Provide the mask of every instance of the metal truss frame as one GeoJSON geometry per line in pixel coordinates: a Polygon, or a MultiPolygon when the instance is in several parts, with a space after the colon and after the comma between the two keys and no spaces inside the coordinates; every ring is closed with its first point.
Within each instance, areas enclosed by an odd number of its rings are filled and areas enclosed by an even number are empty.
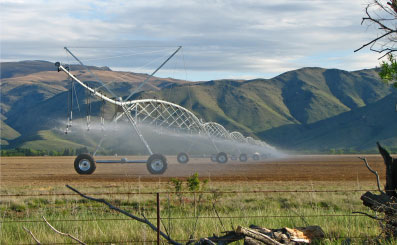
{"type": "Polygon", "coordinates": [[[166,101],[154,99],[146,99],[126,101],[120,101],[112,99],[90,87],[81,81],[65,68],[63,65],[59,64],[58,68],[66,73],[70,77],[94,95],[101,99],[121,107],[123,112],[116,116],[114,120],[115,121],[125,118],[129,121],[148,150],[151,155],[152,151],[140,131],[137,127],[137,123],[139,123],[172,129],[177,129],[187,133],[205,135],[212,138],[216,138],[224,140],[230,140],[239,143],[257,146],[263,146],[270,147],[269,145],[262,141],[254,139],[251,137],[245,137],[238,131],[230,132],[221,125],[215,122],[203,122],[189,110],[179,105],[166,101]]]}
{"type": "MultiPolygon", "coordinates": [[[[55,63],[59,71],[65,72],[71,79],[79,84],[101,100],[109,102],[121,108],[121,113],[117,114],[113,121],[114,122],[124,119],[130,123],[151,156],[153,153],[149,145],[145,139],[137,125],[138,124],[152,125],[156,127],[179,130],[185,133],[208,136],[217,152],[218,148],[215,143],[214,139],[224,140],[241,144],[262,147],[272,147],[262,141],[254,139],[251,137],[245,137],[238,131],[230,132],[221,125],[215,122],[204,122],[187,109],[179,105],[167,101],[152,99],[128,100],[135,91],[126,98],[125,102],[120,98],[116,100],[111,98],[100,92],[96,89],[81,81],[64,66],[58,62],[55,63]]],[[[168,60],[176,54],[181,47],[179,47],[158,69],[149,76],[154,75],[168,60]]],[[[65,48],[80,64],[85,65],[76,57],[66,48],[65,48]]],[[[94,156],[103,140],[102,138],[94,154],[94,156]]],[[[147,78],[141,85],[149,79],[147,78]]]]}

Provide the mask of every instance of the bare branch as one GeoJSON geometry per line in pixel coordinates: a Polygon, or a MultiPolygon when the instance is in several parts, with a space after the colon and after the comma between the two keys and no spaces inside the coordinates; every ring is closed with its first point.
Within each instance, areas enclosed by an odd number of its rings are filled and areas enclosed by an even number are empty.
{"type": "Polygon", "coordinates": [[[389,51],[385,53],[385,54],[378,58],[378,60],[379,60],[387,56],[396,50],[389,50],[389,51]]]}
{"type": "MultiPolygon", "coordinates": [[[[106,205],[111,209],[121,213],[133,219],[146,224],[154,231],[155,231],[156,233],[158,228],[147,219],[145,217],[143,218],[138,217],[124,210],[118,208],[114,206],[105,200],[103,199],[99,199],[88,196],[85,195],[80,192],[72,187],[68,185],[66,185],[66,187],[78,194],[84,198],[94,201],[102,203],[106,205]]],[[[178,245],[183,245],[171,239],[168,235],[161,231],[160,230],[160,235],[164,238],[171,244],[178,245]]]]}
{"type": "Polygon", "coordinates": [[[357,157],[362,160],[363,160],[365,164],[369,171],[373,173],[376,176],[377,180],[377,185],[379,192],[384,193],[381,189],[380,184],[380,179],[377,171],[373,170],[369,165],[365,157],[357,157]]]}
{"type": "Polygon", "coordinates": [[[379,218],[376,216],[371,215],[363,212],[359,212],[357,211],[355,212],[351,212],[354,214],[362,214],[372,219],[374,219],[380,221],[384,221],[384,219],[380,218],[379,218]]]}
{"type": "Polygon", "coordinates": [[[380,59],[389,54],[397,50],[390,48],[383,48],[384,46],[380,42],[388,39],[392,40],[397,32],[397,28],[395,27],[394,23],[397,19],[397,13],[394,4],[390,5],[379,2],[381,1],[374,0],[372,4],[368,4],[365,9],[365,14],[366,16],[362,18],[361,24],[364,24],[364,22],[369,22],[370,24],[377,25],[378,29],[382,31],[381,35],[366,43],[359,48],[353,51],[356,52],[370,45],[370,50],[378,53],[382,53],[387,52],[387,54],[383,55],[380,59]],[[374,48],[374,45],[380,43],[381,47],[380,49],[374,48]],[[370,11],[373,7],[376,11],[370,11]]]}
{"type": "Polygon", "coordinates": [[[353,51],[356,52],[364,48],[365,47],[374,43],[386,36],[391,34],[392,33],[397,31],[390,31],[378,37],[367,43],[363,45],[359,48],[353,51]]]}
{"type": "Polygon", "coordinates": [[[76,241],[80,244],[86,245],[87,244],[83,242],[77,238],[67,233],[64,233],[59,231],[55,228],[46,220],[44,216],[42,216],[43,219],[52,230],[58,234],[63,235],[61,236],[66,236],[76,241]]]}
{"type": "Polygon", "coordinates": [[[376,19],[371,16],[368,11],[369,6],[367,6],[365,12],[366,10],[367,17],[365,17],[363,18],[363,22],[366,21],[370,21],[375,23],[379,25],[381,29],[387,30],[391,32],[395,32],[396,30],[389,27],[388,27],[381,22],[381,19],[376,19]]]}
{"type": "Polygon", "coordinates": [[[27,232],[27,233],[31,235],[31,236],[36,242],[36,243],[40,245],[41,243],[34,235],[30,230],[25,227],[22,228],[27,232]]]}
{"type": "Polygon", "coordinates": [[[379,60],[385,57],[386,56],[387,56],[393,52],[397,51],[396,49],[387,48],[379,50],[371,48],[373,47],[371,46],[370,50],[374,52],[380,53],[387,52],[385,53],[377,59],[379,60]]]}

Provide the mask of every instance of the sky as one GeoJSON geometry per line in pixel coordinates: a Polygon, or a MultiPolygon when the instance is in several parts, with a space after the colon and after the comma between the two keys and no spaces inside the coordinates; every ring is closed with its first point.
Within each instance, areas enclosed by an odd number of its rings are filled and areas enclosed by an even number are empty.
{"type": "Polygon", "coordinates": [[[336,68],[351,71],[379,66],[378,54],[372,52],[367,49],[354,53],[355,49],[374,38],[378,33],[375,29],[361,23],[365,7],[369,0],[280,0],[276,1],[254,0],[136,0],[132,1],[116,0],[73,0],[63,1],[41,0],[0,0],[0,35],[1,61],[42,60],[66,62],[72,58],[66,54],[63,47],[67,47],[86,64],[105,65],[117,70],[125,70],[150,73],[166,59],[179,46],[183,47],[171,62],[166,65],[160,76],[174,76],[193,81],[199,81],[217,79],[239,79],[270,78],[287,71],[304,67],[336,68]]]}

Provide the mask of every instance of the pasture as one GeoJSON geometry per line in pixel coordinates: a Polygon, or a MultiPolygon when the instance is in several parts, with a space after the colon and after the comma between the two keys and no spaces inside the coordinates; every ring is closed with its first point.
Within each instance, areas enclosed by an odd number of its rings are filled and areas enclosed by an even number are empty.
{"type": "MultiPolygon", "coordinates": [[[[224,164],[213,163],[206,159],[194,159],[186,165],[176,163],[175,158],[169,157],[168,169],[164,175],[156,176],[148,174],[145,164],[98,164],[95,174],[86,176],[78,175],[73,168],[73,157],[1,157],[1,244],[35,244],[33,239],[22,227],[29,229],[43,244],[66,243],[74,242],[69,238],[61,236],[52,231],[42,220],[42,215],[55,227],[59,230],[73,235],[88,243],[112,243],[116,244],[151,243],[156,240],[156,234],[143,224],[110,210],[102,204],[89,201],[74,194],[64,186],[68,184],[82,192],[98,198],[104,198],[114,205],[137,215],[143,214],[155,224],[156,214],[156,193],[160,192],[160,202],[162,222],[161,229],[180,242],[186,242],[190,238],[210,237],[214,233],[220,235],[222,231],[235,229],[238,225],[247,226],[251,224],[270,228],[293,227],[312,225],[320,225],[326,234],[323,244],[338,244],[349,238],[355,242],[367,241],[380,233],[378,224],[365,216],[351,213],[354,211],[371,212],[361,204],[360,196],[367,190],[376,190],[376,179],[366,168],[363,162],[354,155],[319,156],[292,156],[288,158],[245,163],[231,162],[224,164]],[[197,172],[200,178],[200,187],[194,191],[190,190],[185,179],[197,172]],[[182,179],[182,188],[178,190],[171,178],[182,179]]],[[[367,158],[372,167],[379,172],[383,183],[385,171],[383,161],[380,155],[368,155],[367,158]]]]}

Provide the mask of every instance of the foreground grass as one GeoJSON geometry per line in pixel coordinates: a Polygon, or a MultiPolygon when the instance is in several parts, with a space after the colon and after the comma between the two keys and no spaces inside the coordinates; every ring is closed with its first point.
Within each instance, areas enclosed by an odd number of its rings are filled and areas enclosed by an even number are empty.
{"type": "MultiPolygon", "coordinates": [[[[82,185],[73,186],[84,193],[142,193],[140,194],[121,194],[91,195],[98,198],[104,198],[117,206],[137,215],[144,213],[155,225],[156,221],[156,194],[141,194],[151,192],[160,192],[161,204],[162,230],[168,232],[173,239],[185,242],[191,237],[196,238],[211,236],[215,234],[221,235],[222,231],[235,229],[238,225],[245,226],[252,224],[264,227],[273,228],[319,225],[325,232],[327,237],[321,244],[339,244],[349,237],[354,242],[360,243],[378,235],[380,231],[376,222],[364,216],[352,215],[353,211],[371,212],[360,202],[360,196],[368,189],[374,189],[372,183],[363,184],[355,183],[331,183],[319,182],[315,183],[299,182],[264,182],[208,183],[202,188],[206,193],[188,193],[187,187],[183,187],[184,193],[166,193],[175,191],[175,186],[170,182],[157,183],[128,183],[108,186],[82,185]],[[265,192],[251,193],[246,191],[285,190],[351,190],[360,188],[364,191],[350,192],[265,192]],[[227,191],[247,192],[245,193],[221,193],[227,191]]],[[[3,197],[0,202],[1,226],[1,244],[34,244],[33,239],[22,229],[25,227],[33,232],[42,243],[68,243],[73,241],[69,238],[63,237],[55,233],[42,221],[41,216],[45,216],[50,223],[59,230],[73,235],[88,243],[113,243],[118,244],[135,242],[140,243],[156,241],[156,234],[145,225],[109,209],[102,204],[71,195],[57,195],[57,193],[73,193],[63,186],[31,186],[26,188],[14,187],[1,190],[1,194],[32,194],[53,193],[53,195],[28,197],[3,197]]]]}

